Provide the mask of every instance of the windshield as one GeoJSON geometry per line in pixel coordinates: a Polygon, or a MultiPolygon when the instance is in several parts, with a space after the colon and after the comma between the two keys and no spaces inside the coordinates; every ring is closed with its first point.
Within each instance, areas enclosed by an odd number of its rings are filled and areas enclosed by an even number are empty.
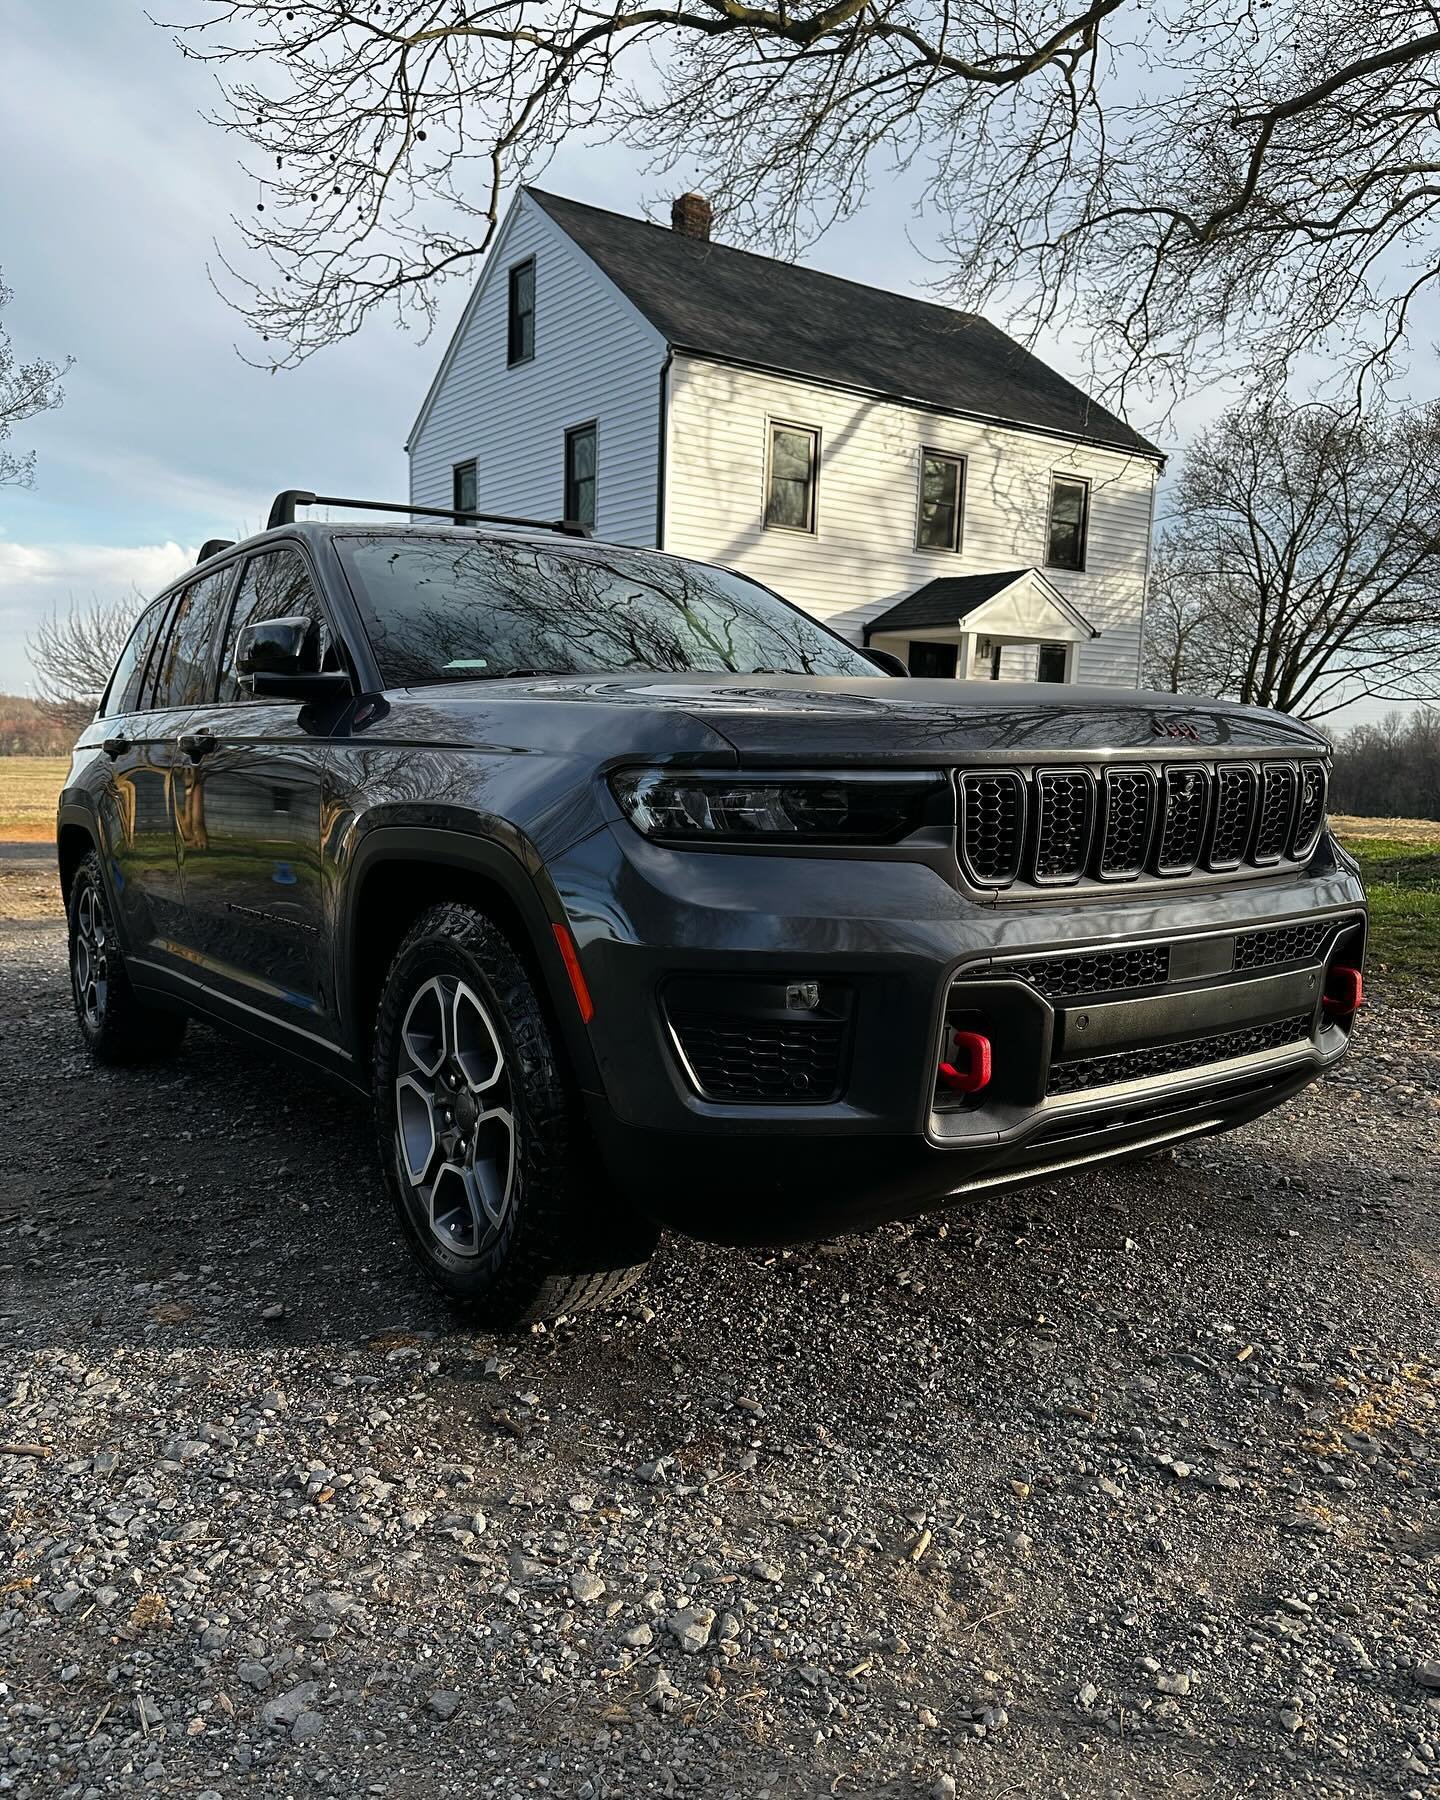
{"type": "Polygon", "coordinates": [[[646,671],[877,676],[875,663],[756,583],[715,568],[650,552],[596,546],[559,550],[521,540],[345,534],[335,539],[386,686],[403,686],[450,680],[494,679],[516,674],[646,671]]]}

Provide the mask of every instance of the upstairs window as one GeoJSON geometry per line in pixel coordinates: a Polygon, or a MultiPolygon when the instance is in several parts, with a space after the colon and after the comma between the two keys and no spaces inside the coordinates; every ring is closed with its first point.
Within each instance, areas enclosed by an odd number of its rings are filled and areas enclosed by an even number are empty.
{"type": "Polygon", "coordinates": [[[919,516],[917,530],[917,548],[957,551],[961,545],[964,479],[964,459],[927,449],[922,452],[919,516]]]}
{"type": "Polygon", "coordinates": [[[1088,480],[1055,474],[1052,478],[1046,559],[1047,566],[1064,569],[1084,570],[1086,561],[1090,484],[1088,480]]]}
{"type": "Polygon", "coordinates": [[[592,421],[566,431],[565,436],[564,519],[590,526],[595,525],[597,498],[597,425],[592,421]]]}
{"type": "Polygon", "coordinates": [[[819,452],[819,432],[814,429],[784,424],[772,424],[770,431],[764,526],[813,533],[816,527],[816,481],[819,452]]]}
{"type": "Polygon", "coordinates": [[[477,465],[474,459],[454,465],[452,472],[452,503],[457,515],[455,523],[460,524],[468,522],[459,515],[476,512],[478,506],[477,491],[477,465]]]}
{"type": "Polygon", "coordinates": [[[533,258],[512,267],[509,272],[508,363],[512,366],[532,359],[535,352],[535,264],[533,258]]]}

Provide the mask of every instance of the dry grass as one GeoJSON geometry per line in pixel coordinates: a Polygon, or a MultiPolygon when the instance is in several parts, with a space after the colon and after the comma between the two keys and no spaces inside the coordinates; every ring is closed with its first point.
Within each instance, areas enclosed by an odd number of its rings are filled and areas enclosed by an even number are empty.
{"type": "Polygon", "coordinates": [[[54,837],[56,801],[69,767],[68,758],[0,757],[0,840],[21,841],[50,841],[54,837]]]}
{"type": "Polygon", "coordinates": [[[1336,833],[1344,840],[1363,841],[1373,839],[1400,841],[1408,844],[1440,846],[1440,821],[1391,818],[1372,818],[1332,814],[1330,821],[1336,833]]]}

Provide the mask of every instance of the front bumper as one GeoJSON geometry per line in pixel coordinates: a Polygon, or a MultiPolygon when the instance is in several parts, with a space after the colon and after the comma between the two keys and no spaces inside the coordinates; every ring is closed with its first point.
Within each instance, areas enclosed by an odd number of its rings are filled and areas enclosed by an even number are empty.
{"type": "Polygon", "coordinates": [[[663,850],[620,825],[586,838],[552,872],[576,934],[596,1013],[589,1029],[599,1080],[587,1099],[610,1175],[661,1221],[702,1236],[784,1242],[913,1212],[937,1200],[1177,1142],[1253,1118],[1310,1082],[1346,1052],[1349,1029],[1323,1015],[1324,963],[1343,945],[1347,963],[1363,954],[1364,908],[1360,881],[1326,838],[1306,870],[1195,892],[1183,885],[1024,905],[978,905],[923,860],[663,850]],[[676,1027],[675,994],[784,995],[812,984],[844,1029],[834,1085],[814,1099],[707,1096],[676,1027]],[[1017,974],[1017,963],[1139,946],[1164,947],[1165,971],[1124,987],[1048,994],[1017,974]],[[996,1048],[993,1086],[960,1106],[937,1105],[935,1074],[947,1016],[982,1017],[996,1048]],[[1295,925],[1324,927],[1299,934],[1299,954],[1236,970],[1236,938],[1295,925]]]}

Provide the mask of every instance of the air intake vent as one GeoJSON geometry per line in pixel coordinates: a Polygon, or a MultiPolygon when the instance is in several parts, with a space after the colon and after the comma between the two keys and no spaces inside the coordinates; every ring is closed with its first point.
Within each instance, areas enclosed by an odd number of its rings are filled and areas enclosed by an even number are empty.
{"type": "Polygon", "coordinates": [[[1071,885],[1083,875],[1088,864],[1094,817],[1094,781],[1086,770],[1041,771],[1037,776],[1037,823],[1034,878],[1039,885],[1071,885]]]}
{"type": "Polygon", "coordinates": [[[1208,861],[1211,871],[1227,871],[1237,868],[1245,854],[1251,836],[1258,785],[1257,772],[1247,765],[1222,765],[1217,769],[1215,816],[1208,861]]]}
{"type": "Polygon", "coordinates": [[[1209,772],[1203,767],[1190,765],[1166,768],[1161,787],[1161,824],[1156,869],[1164,877],[1191,873],[1199,859],[1208,815],[1211,784],[1209,772]]]}
{"type": "Polygon", "coordinates": [[[1019,873],[1024,839],[1026,790],[1022,776],[1013,772],[967,773],[960,777],[960,853],[968,878],[982,886],[1005,887],[1015,880],[1019,873]]]}

